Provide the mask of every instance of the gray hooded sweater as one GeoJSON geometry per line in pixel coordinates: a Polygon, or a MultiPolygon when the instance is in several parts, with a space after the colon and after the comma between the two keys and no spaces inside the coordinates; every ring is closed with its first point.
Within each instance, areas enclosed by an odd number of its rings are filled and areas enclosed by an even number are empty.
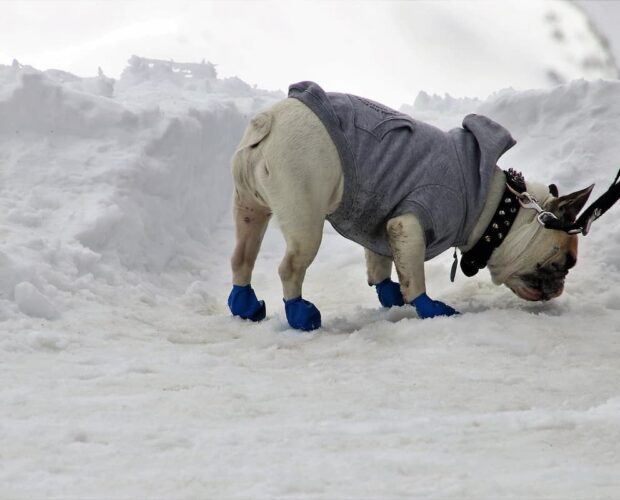
{"type": "Polygon", "coordinates": [[[373,101],[352,95],[339,93],[326,93],[315,82],[302,82],[289,86],[289,96],[303,102],[321,119],[338,150],[344,174],[344,191],[342,200],[337,210],[327,218],[336,230],[344,236],[381,255],[391,256],[386,226],[388,219],[410,212],[418,218],[425,232],[427,261],[450,247],[465,244],[479,217],[487,196],[494,168],[499,157],[516,143],[507,130],[487,117],[471,114],[465,117],[462,127],[445,132],[373,101]]]}

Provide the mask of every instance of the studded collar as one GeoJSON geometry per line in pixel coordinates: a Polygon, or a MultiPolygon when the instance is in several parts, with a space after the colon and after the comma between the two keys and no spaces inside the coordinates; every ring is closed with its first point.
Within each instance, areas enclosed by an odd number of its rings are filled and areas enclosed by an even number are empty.
{"type": "Polygon", "coordinates": [[[469,277],[474,276],[481,269],[485,267],[493,251],[500,246],[512,226],[520,208],[518,197],[514,193],[521,193],[526,191],[526,185],[522,174],[512,169],[503,172],[506,176],[506,186],[501,201],[484,233],[475,245],[468,251],[462,254],[460,265],[463,273],[469,277]]]}

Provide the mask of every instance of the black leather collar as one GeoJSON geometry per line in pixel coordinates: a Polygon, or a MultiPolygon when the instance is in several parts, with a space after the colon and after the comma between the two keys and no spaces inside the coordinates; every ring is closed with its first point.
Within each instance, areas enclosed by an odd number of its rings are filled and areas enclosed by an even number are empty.
{"type": "Polygon", "coordinates": [[[516,192],[521,193],[526,192],[526,185],[522,174],[510,168],[508,171],[504,171],[507,185],[505,189],[501,200],[490,223],[477,243],[468,251],[462,254],[460,265],[463,273],[469,277],[474,276],[481,269],[485,267],[493,251],[500,246],[506,236],[511,228],[518,213],[520,206],[518,198],[508,187],[509,184],[516,192]]]}

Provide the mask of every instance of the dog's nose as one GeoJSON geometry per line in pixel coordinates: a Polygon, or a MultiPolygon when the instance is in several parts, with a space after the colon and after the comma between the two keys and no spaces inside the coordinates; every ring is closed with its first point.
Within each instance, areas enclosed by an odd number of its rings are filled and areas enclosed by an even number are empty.
{"type": "Polygon", "coordinates": [[[573,268],[576,264],[576,257],[571,253],[566,253],[565,269],[568,269],[566,270],[573,268]]]}

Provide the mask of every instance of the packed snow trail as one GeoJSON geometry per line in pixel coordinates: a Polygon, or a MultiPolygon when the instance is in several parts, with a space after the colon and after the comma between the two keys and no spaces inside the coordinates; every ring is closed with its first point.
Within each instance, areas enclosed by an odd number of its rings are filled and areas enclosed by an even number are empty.
{"type": "MultiPolygon", "coordinates": [[[[248,115],[280,97],[219,79],[207,69],[136,59],[111,92],[103,77],[95,81],[45,74],[28,81],[29,68],[0,68],[0,160],[2,164],[0,228],[0,498],[252,497],[373,498],[407,497],[476,498],[615,498],[620,488],[620,387],[620,223],[615,206],[581,241],[579,261],[568,277],[564,296],[548,303],[525,303],[506,289],[493,286],[486,272],[449,283],[450,252],[426,264],[429,293],[464,312],[460,317],[418,321],[412,308],[380,309],[374,290],[366,285],[362,250],[327,227],[321,249],[307,276],[303,294],[322,310],[324,328],[313,334],[294,332],[286,325],[277,270],[285,246],[274,223],[269,229],[254,272],[253,286],[267,305],[267,321],[255,324],[229,317],[225,301],[230,288],[228,264],[234,233],[230,220],[228,159],[248,115]],[[19,97],[27,92],[39,106],[24,110],[19,97]]],[[[469,110],[487,114],[510,129],[519,142],[501,163],[523,170],[527,178],[557,183],[563,193],[597,182],[594,198],[607,187],[620,159],[620,82],[575,82],[546,91],[503,91],[482,102],[420,98],[409,113],[443,127],[456,126],[469,110]]]]}
{"type": "MultiPolygon", "coordinates": [[[[324,307],[325,327],[317,334],[301,334],[286,328],[275,271],[281,254],[280,236],[273,232],[266,243],[255,283],[268,304],[269,320],[256,324],[231,319],[223,306],[229,273],[218,272],[174,303],[95,307],[59,324],[23,325],[3,342],[2,473],[3,495],[8,498],[50,495],[99,498],[145,496],[186,498],[205,495],[220,497],[409,497],[500,498],[504,497],[613,498],[618,491],[617,466],[620,449],[618,361],[620,355],[618,316],[613,311],[560,304],[526,305],[489,284],[477,283],[450,297],[466,313],[459,318],[419,322],[410,309],[379,311],[371,289],[364,285],[361,253],[338,235],[327,233],[323,250],[308,278],[308,295],[324,307]]],[[[219,230],[214,255],[226,254],[232,230],[229,226],[219,230]]]]}

